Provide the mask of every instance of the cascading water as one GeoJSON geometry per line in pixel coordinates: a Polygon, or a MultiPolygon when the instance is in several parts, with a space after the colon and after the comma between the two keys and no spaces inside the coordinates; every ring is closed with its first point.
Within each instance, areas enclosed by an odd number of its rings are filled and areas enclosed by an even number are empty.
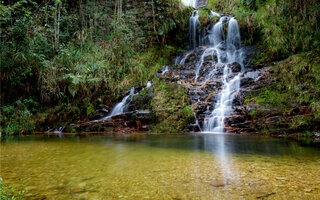
{"type": "Polygon", "coordinates": [[[214,109],[210,115],[208,120],[204,122],[204,131],[207,132],[212,132],[219,133],[224,132],[224,123],[225,117],[231,114],[232,108],[232,102],[234,98],[234,97],[240,90],[240,77],[241,76],[237,75],[235,77],[228,81],[228,76],[233,73],[232,72],[230,68],[229,68],[226,64],[224,68],[223,79],[223,88],[220,94],[219,95],[218,100],[216,104],[214,109]]]}
{"type": "Polygon", "coordinates": [[[130,91],[129,95],[125,96],[122,100],[122,101],[117,104],[116,105],[112,110],[112,112],[107,116],[102,119],[105,120],[111,118],[111,117],[116,115],[123,114],[126,108],[128,107],[132,100],[132,96],[134,95],[135,89],[133,86],[130,90],[130,91]]]}
{"type": "Polygon", "coordinates": [[[163,75],[167,73],[168,71],[169,73],[169,67],[168,66],[164,66],[162,70],[161,76],[162,75],[163,75]]]}
{"type": "Polygon", "coordinates": [[[239,29],[237,20],[233,17],[229,20],[228,26],[227,43],[227,51],[233,51],[238,50],[241,46],[241,41],[239,29]]]}
{"type": "MultiPolygon", "coordinates": [[[[226,55],[227,53],[226,63],[224,64],[222,82],[222,90],[218,96],[217,101],[213,110],[209,116],[207,116],[203,124],[205,132],[209,132],[220,133],[225,131],[225,118],[231,114],[232,110],[232,102],[235,96],[240,90],[240,73],[234,75],[228,63],[237,62],[241,65],[243,71],[243,60],[241,50],[241,42],[239,28],[236,19],[231,18],[228,23],[228,31],[226,43],[226,55]]],[[[215,38],[220,36],[221,32],[217,31],[218,36],[213,36],[215,45],[217,44],[215,38]]],[[[221,23],[222,23],[220,20],[216,25],[221,23]]]]}
{"type": "Polygon", "coordinates": [[[199,17],[198,10],[194,10],[189,20],[189,46],[191,49],[195,49],[193,48],[197,47],[197,42],[199,34],[198,33],[198,28],[200,24],[199,19],[199,17]]]}
{"type": "Polygon", "coordinates": [[[183,5],[188,6],[192,6],[193,8],[197,8],[198,4],[198,1],[196,0],[181,0],[183,4],[183,5]]]}
{"type": "MultiPolygon", "coordinates": [[[[211,82],[213,77],[217,78],[221,80],[221,90],[216,96],[216,102],[212,111],[207,111],[203,123],[203,130],[206,132],[224,132],[225,126],[225,118],[232,113],[232,102],[237,93],[240,91],[240,76],[242,73],[238,71],[232,71],[230,64],[235,62],[240,64],[241,68],[240,71],[244,71],[243,54],[241,47],[241,40],[238,23],[235,18],[210,11],[210,17],[216,16],[220,18],[218,22],[210,25],[211,27],[206,34],[199,38],[198,29],[200,25],[199,20],[198,10],[194,10],[189,20],[189,40],[190,48],[193,49],[199,45],[208,45],[202,53],[201,52],[200,58],[195,65],[195,74],[194,83],[198,86],[205,85],[211,82]],[[202,68],[208,64],[208,56],[210,60],[211,55],[211,62],[213,66],[209,72],[202,68]],[[222,72],[222,76],[216,77],[220,69],[222,72]],[[227,32],[224,32],[225,27],[227,27],[227,32]]],[[[183,59],[182,58],[179,64],[184,65],[186,61],[194,52],[188,52],[183,59]]],[[[197,93],[202,91],[196,88],[194,91],[197,93]]]]}
{"type": "Polygon", "coordinates": [[[148,88],[152,86],[152,82],[150,81],[148,81],[146,87],[147,88],[148,88]]]}
{"type": "Polygon", "coordinates": [[[209,33],[208,39],[209,37],[209,42],[210,46],[216,46],[222,42],[223,40],[223,27],[222,18],[220,18],[220,19],[212,28],[209,33]]]}
{"type": "Polygon", "coordinates": [[[205,57],[209,55],[212,55],[215,50],[215,48],[207,48],[203,53],[200,58],[199,62],[196,65],[196,73],[195,82],[197,82],[201,68],[205,60],[205,57]]]}

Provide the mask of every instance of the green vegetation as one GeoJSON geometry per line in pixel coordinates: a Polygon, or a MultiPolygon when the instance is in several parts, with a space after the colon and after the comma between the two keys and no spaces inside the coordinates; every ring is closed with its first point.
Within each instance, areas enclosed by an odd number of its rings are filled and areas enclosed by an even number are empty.
{"type": "Polygon", "coordinates": [[[134,85],[146,84],[163,65],[168,63],[171,54],[178,48],[186,48],[185,37],[186,25],[192,9],[181,7],[177,1],[169,1],[165,0],[144,2],[140,1],[136,2],[108,1],[96,0],[73,2],[62,0],[54,0],[43,3],[31,0],[21,0],[15,1],[1,2],[0,7],[1,38],[0,43],[1,79],[1,130],[4,134],[25,133],[34,130],[44,130],[49,127],[86,120],[93,111],[104,104],[110,105],[121,96],[123,91],[134,85]]]}
{"type": "Polygon", "coordinates": [[[260,126],[261,132],[274,132],[283,128],[293,132],[319,130],[319,95],[319,65],[320,29],[319,23],[320,15],[320,2],[315,0],[296,0],[290,1],[268,0],[239,0],[231,1],[209,0],[206,7],[215,11],[233,15],[238,19],[244,45],[255,45],[260,49],[261,53],[256,55],[250,64],[254,65],[267,63],[271,64],[275,61],[283,60],[274,67],[275,73],[268,75],[275,79],[272,83],[257,93],[254,92],[246,97],[246,102],[255,103],[261,106],[251,112],[251,116],[256,119],[256,126],[260,126]],[[281,116],[285,120],[265,122],[263,118],[267,116],[271,117],[276,115],[281,116]],[[270,123],[276,124],[274,127],[270,123]]]}
{"type": "Polygon", "coordinates": [[[209,0],[207,7],[215,11],[234,15],[238,19],[243,39],[245,44],[250,44],[259,45],[263,51],[269,54],[268,60],[282,59],[301,51],[309,51],[320,47],[320,28],[319,24],[320,12],[320,2],[316,0],[294,0],[290,1],[268,0],[239,0],[231,1],[209,0]]]}
{"type": "MultiPolygon", "coordinates": [[[[188,20],[193,8],[182,6],[179,0],[125,1],[111,1],[93,0],[83,1],[51,0],[44,3],[34,0],[0,1],[0,25],[1,99],[0,132],[4,134],[28,133],[34,130],[40,131],[58,127],[72,122],[76,123],[85,121],[98,109],[105,105],[112,106],[114,102],[122,98],[124,92],[134,85],[139,86],[144,85],[165,65],[173,58],[174,53],[186,50],[187,44],[188,20]]],[[[268,109],[273,109],[287,117],[292,130],[309,130],[316,129],[320,114],[319,91],[319,75],[320,17],[320,3],[316,0],[296,0],[290,1],[268,0],[208,0],[208,4],[199,10],[199,19],[202,26],[218,21],[217,17],[210,17],[210,10],[235,16],[238,20],[244,45],[256,45],[262,52],[253,59],[252,64],[271,63],[275,61],[284,60],[278,64],[275,70],[275,81],[257,94],[252,94],[247,97],[247,102],[254,102],[268,109]],[[294,117],[293,112],[299,113],[299,117],[294,117]]],[[[176,86],[165,83],[157,83],[151,105],[147,104],[140,108],[153,109],[158,119],[157,127],[162,131],[176,132],[183,129],[190,117],[187,101],[176,86]],[[165,93],[164,88],[175,90],[178,94],[165,93]],[[178,119],[182,119],[176,127],[172,122],[178,119]],[[171,119],[167,113],[173,114],[171,119]],[[165,112],[159,111],[165,108],[165,112]]],[[[141,99],[146,99],[147,91],[143,91],[141,99]]],[[[259,116],[259,111],[251,111],[252,115],[259,116]]],[[[195,56],[190,56],[189,61],[196,60],[195,56]]],[[[226,24],[223,29],[226,33],[226,24]]]]}
{"type": "Polygon", "coordinates": [[[209,24],[210,20],[210,10],[208,9],[200,9],[199,12],[199,18],[200,24],[203,28],[204,27],[209,24]]]}
{"type": "Polygon", "coordinates": [[[187,96],[184,88],[180,85],[173,83],[158,82],[154,87],[154,93],[153,98],[151,103],[152,105],[152,110],[156,117],[157,121],[153,128],[154,131],[158,132],[175,133],[183,131],[192,120],[194,120],[193,113],[190,104],[188,96],[187,96]]]}
{"type": "Polygon", "coordinates": [[[7,183],[6,184],[0,176],[0,199],[3,200],[20,200],[24,199],[25,192],[23,188],[22,187],[17,189],[16,189],[12,187],[7,183]]]}
{"type": "MultiPolygon", "coordinates": [[[[251,94],[247,96],[246,101],[247,103],[254,102],[263,105],[269,111],[269,115],[274,114],[280,115],[284,117],[290,131],[295,132],[306,132],[310,133],[311,131],[320,129],[319,123],[320,119],[320,52],[311,52],[309,53],[302,53],[292,56],[285,60],[278,63],[273,70],[275,70],[274,74],[275,80],[268,86],[256,95],[251,94]],[[278,111],[271,111],[274,110],[275,109],[278,111]]],[[[263,117],[266,113],[261,108],[253,111],[252,115],[259,117],[263,117]]]]}

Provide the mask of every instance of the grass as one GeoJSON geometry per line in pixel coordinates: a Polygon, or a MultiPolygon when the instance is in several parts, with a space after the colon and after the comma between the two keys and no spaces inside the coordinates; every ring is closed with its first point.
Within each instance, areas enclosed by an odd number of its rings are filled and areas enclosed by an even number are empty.
{"type": "Polygon", "coordinates": [[[157,119],[156,123],[153,126],[153,130],[157,132],[176,133],[184,131],[187,126],[193,120],[193,112],[190,105],[189,99],[183,87],[177,84],[173,83],[159,82],[159,81],[154,84],[154,93],[151,104],[152,106],[152,111],[157,119]]]}
{"type": "MultiPolygon", "coordinates": [[[[306,52],[291,56],[278,64],[274,67],[276,80],[262,90],[256,95],[252,94],[248,94],[245,101],[247,104],[254,103],[260,104],[269,110],[269,115],[275,114],[284,116],[287,120],[286,121],[289,125],[289,129],[294,132],[305,131],[316,131],[320,129],[319,123],[320,119],[320,57],[318,51],[314,51],[310,52],[306,52]],[[275,113],[270,109],[277,109],[280,113],[275,113]]],[[[259,115],[265,115],[258,109],[251,114],[259,117],[259,115]]]]}

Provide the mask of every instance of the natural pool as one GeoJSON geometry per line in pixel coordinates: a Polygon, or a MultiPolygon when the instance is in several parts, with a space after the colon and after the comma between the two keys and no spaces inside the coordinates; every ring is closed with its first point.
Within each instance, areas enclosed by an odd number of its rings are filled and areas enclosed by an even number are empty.
{"type": "Polygon", "coordinates": [[[28,198],[35,199],[196,199],[320,199],[320,149],[284,139],[249,136],[200,134],[200,135],[137,135],[127,136],[29,136],[6,138],[1,141],[0,176],[14,186],[23,185],[27,191],[28,198]]]}

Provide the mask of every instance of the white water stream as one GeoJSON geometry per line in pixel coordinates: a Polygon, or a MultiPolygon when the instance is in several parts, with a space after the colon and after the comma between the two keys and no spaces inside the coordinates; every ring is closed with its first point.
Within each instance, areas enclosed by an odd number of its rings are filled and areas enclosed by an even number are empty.
{"type": "MultiPolygon", "coordinates": [[[[243,58],[241,50],[241,45],[240,34],[238,24],[236,19],[232,17],[228,22],[228,30],[226,42],[226,48],[225,52],[227,56],[226,61],[224,64],[222,80],[222,90],[218,96],[217,101],[215,105],[213,110],[210,115],[206,117],[205,121],[203,123],[203,128],[205,132],[220,133],[225,131],[225,118],[231,114],[232,110],[232,102],[237,93],[240,91],[240,77],[241,73],[233,74],[232,69],[227,65],[230,63],[236,62],[240,64],[243,72],[243,58]]],[[[214,31],[212,31],[213,44],[216,46],[218,41],[220,41],[222,33],[222,19],[213,27],[214,31]]],[[[218,52],[222,51],[221,49],[217,48],[218,52]]],[[[218,59],[218,64],[222,60],[218,59]]]]}
{"type": "MultiPolygon", "coordinates": [[[[237,20],[233,17],[227,16],[222,16],[215,12],[211,11],[210,15],[220,17],[218,22],[213,25],[206,36],[209,47],[206,48],[197,62],[195,66],[195,82],[198,82],[201,74],[201,70],[206,60],[206,56],[217,57],[217,61],[213,70],[205,76],[204,84],[212,78],[212,74],[217,70],[217,66],[223,67],[223,74],[221,78],[222,82],[222,88],[220,92],[217,96],[217,101],[211,113],[204,118],[203,127],[204,132],[217,133],[225,132],[225,118],[231,114],[232,110],[232,102],[234,98],[240,90],[240,77],[241,73],[234,73],[228,64],[236,62],[241,65],[241,71],[244,71],[243,60],[244,60],[241,45],[240,33],[237,20]],[[223,30],[223,26],[227,26],[227,34],[225,35],[223,30]]],[[[197,38],[200,42],[202,38],[198,38],[199,15],[197,10],[194,10],[189,20],[189,26],[190,48],[193,49],[197,46],[197,38]]],[[[183,64],[190,53],[187,53],[184,58],[179,63],[183,64]]]]}
{"type": "Polygon", "coordinates": [[[194,10],[189,20],[189,40],[190,44],[189,44],[191,49],[193,49],[197,47],[198,42],[197,42],[199,34],[198,33],[198,28],[200,25],[199,19],[199,15],[198,10],[194,10]]]}
{"type": "Polygon", "coordinates": [[[194,8],[197,8],[198,2],[197,0],[181,0],[182,4],[186,6],[190,6],[194,8]]]}
{"type": "Polygon", "coordinates": [[[102,119],[102,120],[106,120],[111,118],[111,117],[116,115],[123,114],[126,109],[127,109],[130,104],[132,100],[133,94],[134,96],[135,88],[133,87],[131,87],[129,95],[125,96],[122,100],[122,101],[117,104],[116,105],[112,110],[110,114],[107,116],[103,118],[102,119]]]}

